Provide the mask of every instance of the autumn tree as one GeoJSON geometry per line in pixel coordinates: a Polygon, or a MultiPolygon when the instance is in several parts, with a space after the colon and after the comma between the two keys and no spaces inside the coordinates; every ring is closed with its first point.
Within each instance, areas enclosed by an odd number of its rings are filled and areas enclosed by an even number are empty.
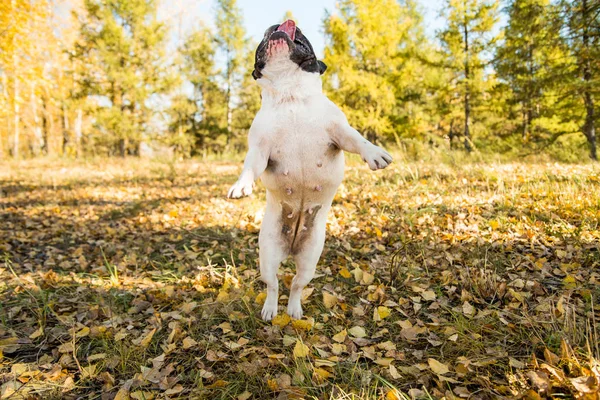
{"type": "Polygon", "coordinates": [[[440,34],[446,57],[445,63],[448,70],[452,73],[451,82],[456,84],[454,91],[457,96],[463,99],[463,124],[464,146],[469,152],[473,148],[471,136],[472,109],[484,92],[486,59],[484,53],[491,50],[496,40],[493,34],[493,28],[498,19],[499,0],[447,0],[444,15],[447,22],[447,27],[440,34]]]}
{"type": "Polygon", "coordinates": [[[337,2],[337,14],[326,14],[324,21],[326,39],[325,62],[328,66],[324,87],[329,97],[341,107],[346,114],[350,123],[372,140],[393,136],[396,127],[393,120],[394,111],[397,105],[398,95],[403,92],[406,81],[402,80],[403,73],[408,72],[408,64],[403,63],[413,47],[410,42],[414,37],[410,33],[418,19],[412,18],[417,11],[395,1],[344,0],[337,2]]]}
{"type": "Polygon", "coordinates": [[[132,0],[128,1],[116,0],[85,0],[86,15],[81,22],[81,37],[76,46],[75,57],[81,60],[84,65],[79,78],[81,90],[80,94],[95,102],[97,143],[108,145],[111,153],[115,151],[121,156],[128,154],[137,154],[152,115],[150,101],[152,97],[166,92],[169,78],[164,57],[164,48],[167,31],[166,26],[156,19],[156,0],[132,0]]]}
{"type": "Polygon", "coordinates": [[[23,0],[9,0],[0,2],[0,79],[1,90],[0,105],[0,115],[6,122],[7,130],[0,130],[0,158],[6,146],[11,141],[11,153],[14,158],[19,158],[23,149],[28,148],[34,155],[44,146],[42,134],[39,95],[50,83],[50,78],[45,71],[48,59],[56,47],[56,40],[50,24],[50,3],[46,0],[29,1],[23,0]]]}

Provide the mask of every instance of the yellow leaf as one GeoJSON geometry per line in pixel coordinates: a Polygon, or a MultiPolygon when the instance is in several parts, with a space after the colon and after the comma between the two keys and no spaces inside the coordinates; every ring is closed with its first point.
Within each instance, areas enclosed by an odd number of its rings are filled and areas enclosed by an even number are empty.
{"type": "Polygon", "coordinates": [[[314,324],[314,320],[293,320],[292,323],[292,327],[297,330],[307,331],[307,332],[311,330],[312,329],[314,324]]]}
{"type": "Polygon", "coordinates": [[[198,344],[194,339],[189,336],[183,340],[183,348],[186,350],[191,348],[197,345],[198,344]]]}
{"type": "Polygon", "coordinates": [[[304,358],[308,356],[309,352],[309,348],[299,340],[297,340],[294,348],[293,351],[294,358],[304,358]]]}
{"type": "Polygon", "coordinates": [[[572,275],[567,275],[563,280],[563,284],[566,290],[567,289],[575,289],[577,286],[577,282],[574,276],[572,275]]]}
{"type": "Polygon", "coordinates": [[[499,227],[499,222],[495,220],[491,220],[490,222],[489,220],[489,224],[492,229],[495,230],[499,227]]]}
{"type": "Polygon", "coordinates": [[[157,329],[155,328],[154,328],[149,332],[148,332],[144,338],[140,341],[140,346],[143,347],[147,347],[150,343],[157,329]]]}
{"type": "Polygon", "coordinates": [[[267,296],[266,293],[262,292],[258,294],[255,299],[255,304],[256,302],[259,306],[260,305],[264,304],[265,301],[267,296]]]}
{"type": "Polygon", "coordinates": [[[278,384],[276,380],[274,379],[268,379],[267,382],[267,386],[273,391],[277,391],[278,389],[278,384]]]}
{"type": "Polygon", "coordinates": [[[218,294],[216,300],[218,302],[225,302],[229,301],[230,295],[229,297],[229,293],[225,290],[221,289],[218,294]]]}
{"type": "Polygon", "coordinates": [[[429,358],[428,361],[429,366],[433,372],[439,375],[443,375],[449,372],[449,368],[444,364],[432,358],[429,358]]]}
{"type": "Polygon", "coordinates": [[[272,325],[274,326],[278,326],[282,328],[289,324],[291,320],[291,317],[287,314],[277,314],[272,320],[272,325]]]}
{"type": "Polygon", "coordinates": [[[392,361],[395,359],[391,358],[377,358],[374,362],[379,365],[386,366],[390,366],[392,361]]]}
{"type": "Polygon", "coordinates": [[[367,335],[365,330],[363,327],[357,326],[352,327],[348,332],[354,337],[358,338],[362,338],[366,336],[367,335]]]}
{"type": "Polygon", "coordinates": [[[338,301],[337,296],[332,295],[329,293],[325,291],[322,292],[323,296],[323,302],[326,308],[329,309],[333,308],[337,303],[338,301]]]}
{"type": "Polygon", "coordinates": [[[379,306],[374,312],[374,320],[377,321],[383,320],[391,314],[391,310],[387,307],[383,306],[379,306]]]}
{"type": "Polygon", "coordinates": [[[342,343],[346,340],[347,334],[347,330],[345,329],[343,330],[332,337],[332,338],[335,342],[342,343]]]}
{"type": "Polygon", "coordinates": [[[43,335],[44,333],[43,327],[40,327],[30,335],[29,336],[30,339],[35,339],[43,335]]]}
{"type": "Polygon", "coordinates": [[[368,285],[372,283],[373,283],[375,276],[366,271],[363,271],[362,278],[360,283],[364,285],[368,285]]]}
{"type": "Polygon", "coordinates": [[[90,328],[86,326],[77,331],[75,335],[78,338],[84,337],[89,335],[90,333],[90,328]]]}
{"type": "Polygon", "coordinates": [[[350,278],[353,276],[347,268],[343,268],[339,271],[339,275],[340,275],[345,278],[350,278]]]}
{"type": "Polygon", "coordinates": [[[345,344],[335,343],[333,343],[332,346],[332,353],[336,355],[339,355],[344,352],[347,351],[347,348],[345,344]]]}
{"type": "Polygon", "coordinates": [[[138,400],[151,400],[155,398],[155,394],[149,391],[138,391],[140,390],[133,392],[129,395],[131,399],[138,400]]]}
{"type": "Polygon", "coordinates": [[[434,291],[430,290],[428,290],[421,293],[421,297],[426,301],[433,301],[436,299],[436,295],[434,291]]]}
{"type": "Polygon", "coordinates": [[[331,376],[331,373],[326,370],[322,368],[314,368],[313,375],[313,376],[317,382],[322,382],[327,379],[331,376]]]}
{"type": "Polygon", "coordinates": [[[382,238],[382,233],[380,229],[376,227],[375,226],[374,230],[378,238],[382,238]]]}
{"type": "Polygon", "coordinates": [[[223,380],[218,380],[211,385],[205,386],[205,388],[210,389],[215,388],[219,388],[224,387],[228,385],[228,382],[223,380]]]}

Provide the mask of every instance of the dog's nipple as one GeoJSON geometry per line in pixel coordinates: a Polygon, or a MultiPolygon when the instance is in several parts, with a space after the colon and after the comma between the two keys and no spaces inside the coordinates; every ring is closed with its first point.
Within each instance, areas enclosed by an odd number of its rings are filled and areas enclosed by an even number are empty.
{"type": "Polygon", "coordinates": [[[285,170],[283,173],[284,176],[288,176],[289,172],[288,170],[285,170]]]}
{"type": "Polygon", "coordinates": [[[286,217],[290,219],[293,218],[293,213],[291,213],[287,215],[288,216],[286,217]]]}
{"type": "Polygon", "coordinates": [[[319,191],[318,192],[322,191],[322,187],[321,185],[317,185],[315,188],[315,191],[319,191]]]}
{"type": "Polygon", "coordinates": [[[323,163],[319,161],[317,164],[317,167],[321,168],[323,165],[323,163]]]}
{"type": "Polygon", "coordinates": [[[287,188],[286,191],[287,194],[290,195],[294,192],[292,190],[291,188],[287,188]]]}
{"type": "Polygon", "coordinates": [[[305,231],[309,229],[305,226],[303,226],[302,229],[302,231],[305,231]]]}

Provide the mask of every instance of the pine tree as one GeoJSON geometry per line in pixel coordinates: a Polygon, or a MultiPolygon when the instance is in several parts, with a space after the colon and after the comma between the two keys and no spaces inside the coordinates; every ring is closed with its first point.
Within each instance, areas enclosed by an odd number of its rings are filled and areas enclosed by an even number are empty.
{"type": "Polygon", "coordinates": [[[490,51],[496,40],[491,31],[498,19],[499,0],[447,0],[445,16],[448,26],[440,35],[446,55],[447,66],[454,76],[452,80],[458,83],[454,93],[463,99],[463,124],[464,146],[468,151],[472,150],[471,128],[473,107],[481,97],[483,92],[485,63],[484,52],[490,51]]]}
{"type": "Polygon", "coordinates": [[[600,93],[598,89],[600,83],[600,0],[573,0],[571,1],[563,1],[561,5],[564,13],[565,29],[563,30],[572,56],[575,60],[577,67],[573,69],[574,75],[571,83],[570,94],[579,97],[583,100],[582,115],[581,130],[587,141],[591,159],[598,160],[596,138],[596,127],[598,115],[596,108],[599,101],[600,93]]]}
{"type": "Polygon", "coordinates": [[[566,132],[569,128],[558,122],[557,118],[565,106],[560,100],[559,92],[562,81],[562,72],[570,61],[564,50],[564,44],[559,34],[560,28],[560,19],[553,18],[557,10],[548,0],[513,0],[508,6],[509,21],[504,34],[505,38],[496,55],[496,68],[499,79],[503,82],[502,89],[510,93],[510,97],[506,106],[511,108],[518,107],[514,116],[504,112],[505,120],[515,120],[514,124],[520,132],[523,141],[546,142],[562,132],[566,132]]]}
{"type": "Polygon", "coordinates": [[[152,112],[149,108],[149,101],[152,96],[166,92],[168,84],[168,75],[164,59],[164,48],[167,30],[163,23],[159,22],[156,17],[156,0],[85,0],[86,17],[81,26],[81,38],[77,45],[75,55],[82,63],[80,82],[82,95],[97,99],[96,120],[96,128],[100,134],[98,141],[107,145],[121,156],[128,154],[137,154],[150,121],[152,112]]]}

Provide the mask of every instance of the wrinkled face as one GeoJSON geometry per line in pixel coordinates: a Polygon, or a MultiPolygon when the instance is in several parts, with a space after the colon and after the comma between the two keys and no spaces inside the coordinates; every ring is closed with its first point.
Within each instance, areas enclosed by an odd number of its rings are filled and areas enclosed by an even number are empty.
{"type": "Polygon", "coordinates": [[[277,57],[286,56],[292,61],[301,69],[309,73],[316,73],[323,74],[327,67],[322,61],[317,60],[315,53],[309,41],[291,19],[281,24],[274,25],[267,29],[263,39],[256,50],[254,70],[252,74],[255,80],[262,78],[262,71],[269,61],[277,57]]]}

